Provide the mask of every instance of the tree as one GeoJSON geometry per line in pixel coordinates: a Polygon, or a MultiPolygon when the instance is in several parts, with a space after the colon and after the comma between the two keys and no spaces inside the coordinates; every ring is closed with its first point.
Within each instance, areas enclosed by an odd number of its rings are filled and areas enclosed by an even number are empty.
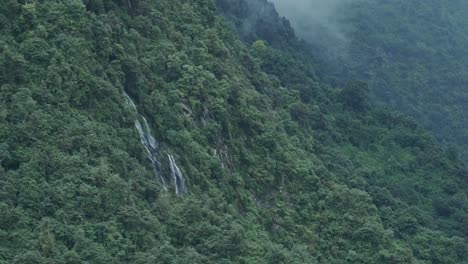
{"type": "Polygon", "coordinates": [[[358,112],[364,112],[368,110],[370,105],[369,104],[369,93],[370,91],[367,83],[360,81],[354,81],[350,83],[340,92],[339,97],[340,101],[344,104],[346,108],[358,112]]]}

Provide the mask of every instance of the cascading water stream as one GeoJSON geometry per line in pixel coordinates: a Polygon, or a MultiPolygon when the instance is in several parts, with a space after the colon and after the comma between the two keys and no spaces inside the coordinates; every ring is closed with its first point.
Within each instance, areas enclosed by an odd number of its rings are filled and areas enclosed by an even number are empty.
{"type": "Polygon", "coordinates": [[[155,176],[158,177],[165,191],[167,191],[167,186],[163,176],[160,170],[160,164],[158,158],[159,148],[158,150],[159,145],[155,139],[151,134],[150,129],[146,120],[142,115],[137,116],[143,120],[143,126],[137,117],[135,121],[135,126],[138,131],[140,136],[140,140],[142,144],[145,148],[147,152],[147,156],[151,163],[152,164],[155,176]]]}
{"type": "Polygon", "coordinates": [[[160,182],[163,187],[163,189],[167,191],[167,186],[164,179],[161,174],[159,168],[160,168],[160,164],[158,160],[158,143],[152,135],[148,124],[145,118],[141,115],[138,112],[135,104],[128,94],[124,92],[124,95],[128,104],[133,108],[137,115],[137,117],[135,120],[135,126],[138,132],[139,132],[140,140],[147,152],[147,157],[151,162],[155,176],[159,178],[160,182]],[[143,126],[142,124],[139,119],[143,120],[143,126]]]}
{"type": "MultiPolygon", "coordinates": [[[[135,120],[135,126],[139,133],[140,140],[147,152],[147,156],[151,163],[153,167],[155,177],[159,178],[160,182],[162,185],[165,191],[169,190],[160,169],[161,168],[160,163],[158,160],[159,156],[159,145],[158,143],[152,134],[150,128],[146,119],[143,115],[139,114],[137,108],[135,104],[129,95],[125,92],[123,92],[126,99],[128,105],[132,107],[137,115],[137,117],[135,120]]],[[[185,184],[182,172],[177,165],[173,156],[169,154],[167,154],[169,161],[169,165],[171,172],[171,182],[174,186],[176,195],[188,193],[185,184]]]]}
{"type": "MultiPolygon", "coordinates": [[[[132,107],[137,115],[137,117],[135,120],[135,126],[138,132],[139,132],[140,140],[147,152],[147,157],[151,162],[154,172],[155,177],[159,178],[159,180],[163,187],[166,192],[168,188],[160,170],[161,166],[158,160],[159,154],[159,145],[158,143],[152,134],[150,128],[146,119],[143,115],[139,114],[137,108],[135,104],[131,98],[127,93],[123,92],[126,99],[128,105],[132,107]]],[[[169,164],[171,172],[171,184],[174,184],[175,190],[176,195],[183,194],[187,192],[183,175],[181,171],[177,165],[173,156],[167,153],[169,160],[169,164]]]]}
{"type": "Polygon", "coordinates": [[[177,195],[180,194],[185,194],[186,192],[185,184],[182,173],[177,165],[173,156],[168,154],[172,178],[175,187],[175,191],[177,195]]]}

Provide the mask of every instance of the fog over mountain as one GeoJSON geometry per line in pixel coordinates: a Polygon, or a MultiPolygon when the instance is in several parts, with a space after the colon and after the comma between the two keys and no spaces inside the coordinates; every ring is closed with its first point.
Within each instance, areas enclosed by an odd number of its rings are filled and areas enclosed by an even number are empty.
{"type": "Polygon", "coordinates": [[[466,100],[466,85],[468,77],[466,73],[468,53],[466,49],[468,39],[464,33],[468,23],[467,1],[452,1],[448,4],[433,0],[429,1],[415,0],[411,1],[359,0],[268,0],[274,4],[280,15],[288,19],[299,37],[308,42],[315,56],[322,62],[318,69],[322,77],[334,85],[341,86],[351,79],[359,79],[368,83],[375,101],[403,113],[413,117],[431,131],[445,145],[459,146],[464,160],[468,161],[467,143],[468,144],[466,100]]]}
{"type": "Polygon", "coordinates": [[[349,28],[339,21],[343,18],[342,13],[350,3],[357,1],[345,0],[270,0],[275,6],[280,15],[288,19],[299,37],[316,45],[329,51],[335,52],[339,51],[340,55],[344,54],[349,44],[349,39],[346,33],[349,28]]]}
{"type": "Polygon", "coordinates": [[[463,163],[455,146],[468,150],[468,15],[467,0],[432,0],[276,1],[282,15],[291,18],[298,34],[267,0],[48,0],[32,1],[4,0],[0,6],[0,264],[148,264],[152,263],[195,264],[279,263],[338,264],[468,264],[468,168],[463,163]]]}

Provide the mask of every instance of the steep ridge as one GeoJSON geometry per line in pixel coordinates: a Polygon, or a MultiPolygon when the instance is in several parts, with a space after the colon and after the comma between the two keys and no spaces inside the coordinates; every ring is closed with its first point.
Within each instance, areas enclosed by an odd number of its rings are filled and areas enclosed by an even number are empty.
{"type": "Polygon", "coordinates": [[[374,107],[368,102],[365,83],[353,82],[340,90],[322,86],[314,75],[314,65],[298,59],[297,55],[257,41],[247,48],[217,14],[214,1],[164,0],[160,1],[46,0],[22,4],[12,0],[0,6],[0,84],[0,263],[462,263],[466,262],[467,171],[456,157],[446,152],[417,124],[399,115],[374,107]],[[158,140],[160,151],[171,155],[160,155],[161,173],[175,178],[175,191],[166,191],[154,177],[153,165],[147,162],[148,153],[135,126],[135,109],[126,103],[121,91],[126,91],[147,121],[142,130],[158,140]],[[172,195],[183,190],[177,179],[189,188],[190,194],[180,196],[172,195]]]}

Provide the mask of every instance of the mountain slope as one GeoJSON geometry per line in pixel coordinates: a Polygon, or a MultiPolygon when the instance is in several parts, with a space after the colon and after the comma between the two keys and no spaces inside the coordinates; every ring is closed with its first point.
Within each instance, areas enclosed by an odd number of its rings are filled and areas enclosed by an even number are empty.
{"type": "Polygon", "coordinates": [[[281,14],[291,19],[300,36],[310,43],[310,47],[321,61],[321,66],[318,70],[321,77],[329,83],[344,84],[350,79],[358,79],[366,81],[371,88],[373,100],[392,109],[413,117],[435,135],[440,142],[449,147],[457,147],[463,159],[468,162],[467,150],[468,138],[468,120],[467,65],[468,53],[466,48],[468,41],[465,32],[468,25],[467,2],[456,0],[445,3],[433,0],[429,1],[414,0],[408,1],[352,1],[338,0],[326,5],[324,1],[292,1],[272,0],[280,7],[281,14]],[[328,12],[321,14],[315,9],[328,5],[328,12]],[[301,7],[294,9],[295,4],[301,7]]]}
{"type": "MultiPolygon", "coordinates": [[[[432,263],[463,263],[466,259],[466,237],[467,193],[466,170],[457,158],[443,151],[422,128],[403,117],[374,107],[369,103],[365,83],[351,83],[342,89],[329,89],[316,81],[312,65],[287,52],[273,48],[260,41],[247,48],[216,13],[215,2],[178,0],[150,1],[72,0],[60,1],[46,0],[23,4],[12,0],[1,6],[0,71],[1,92],[0,117],[0,263],[432,263]],[[186,179],[188,194],[180,196],[164,191],[153,171],[134,125],[135,112],[126,102],[124,91],[132,97],[139,113],[145,116],[161,146],[161,154],[173,154],[186,179]]],[[[161,174],[170,174],[168,157],[160,155],[161,174]]]]}
{"type": "Polygon", "coordinates": [[[441,142],[458,146],[465,160],[468,141],[468,108],[468,95],[466,87],[468,78],[466,74],[468,53],[466,47],[468,40],[464,31],[468,25],[468,18],[467,5],[465,1],[452,1],[443,5],[438,1],[399,1],[390,5],[381,1],[373,3],[364,4],[355,8],[355,18],[359,17],[353,39],[351,60],[355,62],[350,64],[354,74],[369,81],[375,89],[378,100],[387,104],[392,108],[410,114],[432,131],[441,142]]]}

